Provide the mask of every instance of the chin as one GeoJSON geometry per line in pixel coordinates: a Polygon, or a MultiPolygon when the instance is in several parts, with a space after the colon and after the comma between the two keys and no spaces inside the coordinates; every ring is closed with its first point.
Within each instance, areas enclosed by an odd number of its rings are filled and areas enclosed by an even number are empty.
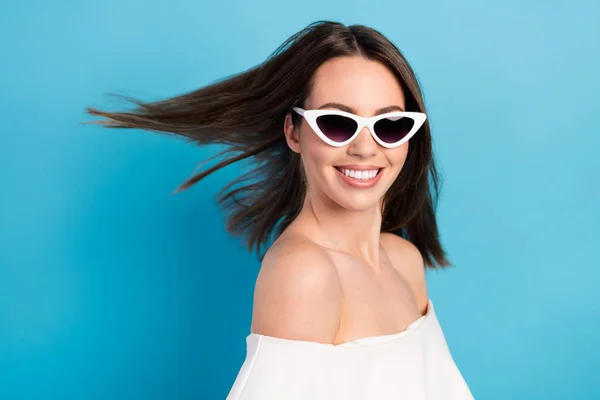
{"type": "Polygon", "coordinates": [[[381,199],[377,198],[378,199],[366,198],[360,199],[358,196],[353,199],[345,198],[347,199],[333,199],[340,207],[349,211],[366,211],[378,207],[381,199]]]}

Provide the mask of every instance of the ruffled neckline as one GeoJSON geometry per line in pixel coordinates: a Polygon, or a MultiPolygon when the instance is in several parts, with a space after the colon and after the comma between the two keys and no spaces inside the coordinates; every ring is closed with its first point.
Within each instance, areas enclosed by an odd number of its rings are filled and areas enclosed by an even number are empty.
{"type": "Polygon", "coordinates": [[[352,347],[362,347],[374,344],[391,341],[415,332],[428,320],[434,317],[435,313],[432,300],[429,298],[427,309],[424,315],[421,316],[411,323],[403,330],[395,333],[363,337],[338,344],[316,342],[282,338],[254,333],[250,333],[247,337],[247,339],[254,338],[292,344],[306,344],[327,347],[339,348],[352,347]]]}

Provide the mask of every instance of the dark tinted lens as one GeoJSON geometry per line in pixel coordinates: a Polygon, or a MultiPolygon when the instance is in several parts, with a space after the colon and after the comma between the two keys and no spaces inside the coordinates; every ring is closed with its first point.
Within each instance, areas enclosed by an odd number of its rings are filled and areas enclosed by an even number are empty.
{"type": "Polygon", "coordinates": [[[349,139],[357,130],[357,124],[353,119],[338,115],[325,115],[317,117],[316,121],[318,126],[325,136],[331,140],[337,142],[343,142],[349,139]]]}
{"type": "Polygon", "coordinates": [[[403,139],[410,131],[413,127],[415,122],[411,117],[401,117],[399,118],[395,117],[392,119],[384,118],[375,123],[374,127],[375,129],[375,133],[384,143],[394,143],[403,139]]]}

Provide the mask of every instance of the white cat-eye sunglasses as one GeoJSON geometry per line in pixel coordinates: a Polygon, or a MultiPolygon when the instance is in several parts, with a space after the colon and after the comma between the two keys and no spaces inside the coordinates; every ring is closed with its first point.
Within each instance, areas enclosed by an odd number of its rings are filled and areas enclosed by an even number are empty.
{"type": "Polygon", "coordinates": [[[416,133],[426,120],[426,113],[417,112],[395,111],[370,117],[363,117],[347,112],[339,110],[306,110],[299,107],[292,107],[294,111],[303,116],[314,131],[325,143],[335,147],[342,147],[353,141],[364,127],[368,127],[371,134],[375,141],[385,148],[395,148],[406,142],[416,133]]]}

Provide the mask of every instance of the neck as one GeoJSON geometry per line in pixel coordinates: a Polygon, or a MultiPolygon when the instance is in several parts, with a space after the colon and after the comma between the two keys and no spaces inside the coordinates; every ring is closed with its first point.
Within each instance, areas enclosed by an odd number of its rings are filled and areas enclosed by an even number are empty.
{"type": "Polygon", "coordinates": [[[382,219],[381,210],[381,204],[376,204],[370,208],[362,210],[349,210],[332,201],[328,198],[324,199],[307,196],[302,209],[297,219],[304,227],[314,241],[325,247],[350,254],[364,261],[368,266],[377,271],[380,269],[380,240],[382,219]]]}

